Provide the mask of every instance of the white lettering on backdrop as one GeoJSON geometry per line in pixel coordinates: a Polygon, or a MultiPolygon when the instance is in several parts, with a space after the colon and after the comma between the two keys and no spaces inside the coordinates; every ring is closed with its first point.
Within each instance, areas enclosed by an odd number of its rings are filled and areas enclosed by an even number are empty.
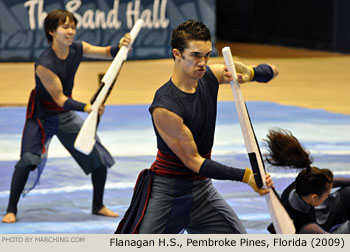
{"type": "MultiPolygon", "coordinates": [[[[119,0],[114,0],[113,8],[107,12],[107,13],[99,9],[94,10],[90,9],[81,14],[77,13],[77,12],[82,5],[82,0],[72,0],[67,2],[65,8],[73,13],[78,21],[78,28],[91,29],[91,30],[98,29],[119,29],[121,25],[118,15],[119,11],[119,0]]],[[[129,1],[127,5],[126,14],[126,23],[129,30],[139,17],[145,21],[144,26],[150,29],[152,28],[157,29],[164,29],[168,27],[169,23],[169,19],[166,18],[166,12],[167,0],[154,0],[152,9],[145,9],[141,11],[141,0],[136,0],[135,2],[129,1]]],[[[24,7],[28,7],[29,25],[30,29],[33,30],[43,27],[44,20],[48,13],[44,9],[44,0],[29,0],[24,3],[24,7]]]]}

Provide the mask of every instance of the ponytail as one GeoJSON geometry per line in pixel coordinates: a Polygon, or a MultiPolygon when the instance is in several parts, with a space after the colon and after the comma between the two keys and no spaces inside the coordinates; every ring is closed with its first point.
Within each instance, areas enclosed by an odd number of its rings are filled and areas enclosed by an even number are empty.
{"type": "Polygon", "coordinates": [[[299,143],[298,139],[294,137],[290,131],[285,130],[278,128],[269,130],[266,141],[268,147],[268,151],[269,153],[265,155],[265,160],[269,163],[275,166],[288,166],[294,168],[303,168],[310,169],[311,165],[313,161],[309,155],[309,152],[305,150],[301,144],[299,143]]]}
{"type": "Polygon", "coordinates": [[[311,165],[313,161],[309,154],[299,142],[297,138],[294,137],[290,131],[284,130],[279,128],[270,130],[265,141],[268,146],[268,154],[265,155],[265,160],[269,163],[275,166],[280,166],[303,169],[296,178],[295,182],[296,192],[301,196],[313,194],[321,195],[328,190],[329,185],[333,180],[333,173],[328,169],[320,169],[316,167],[312,167],[311,165]]]}

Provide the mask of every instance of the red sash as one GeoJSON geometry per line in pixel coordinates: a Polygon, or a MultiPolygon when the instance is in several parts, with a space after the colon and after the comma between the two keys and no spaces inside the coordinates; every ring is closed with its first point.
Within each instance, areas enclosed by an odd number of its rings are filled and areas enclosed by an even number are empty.
{"type": "MultiPolygon", "coordinates": [[[[205,179],[207,177],[205,177],[194,172],[185,166],[179,158],[173,155],[169,154],[165,154],[158,150],[156,160],[152,165],[151,168],[155,173],[162,176],[173,177],[182,177],[197,180],[205,179]]],[[[211,157],[211,152],[207,153],[209,154],[204,155],[204,157],[210,159],[211,157]]]]}

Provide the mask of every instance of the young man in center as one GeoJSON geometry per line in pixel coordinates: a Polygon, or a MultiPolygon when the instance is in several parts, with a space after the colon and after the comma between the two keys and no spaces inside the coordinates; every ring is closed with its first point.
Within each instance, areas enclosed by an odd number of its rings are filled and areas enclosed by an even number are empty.
{"type": "MultiPolygon", "coordinates": [[[[227,83],[232,79],[232,75],[223,64],[213,65],[207,65],[212,49],[211,37],[208,28],[200,22],[195,20],[188,20],[180,25],[173,31],[171,40],[172,52],[174,60],[173,74],[168,82],[158,89],[149,110],[151,114],[157,141],[158,152],[156,160],[147,172],[149,176],[142,173],[136,185],[131,205],[118,227],[116,233],[180,233],[185,230],[189,233],[247,233],[236,214],[216,190],[212,184],[211,178],[215,179],[240,181],[248,184],[262,196],[270,191],[257,188],[251,168],[239,169],[226,166],[210,159],[213,144],[216,119],[218,84],[227,83]]],[[[277,69],[273,66],[264,64],[253,68],[238,62],[235,66],[238,74],[238,81],[242,83],[253,80],[264,82],[268,81],[277,75],[277,69]]],[[[266,180],[267,186],[272,186],[272,179],[267,175],[266,180]]]]}

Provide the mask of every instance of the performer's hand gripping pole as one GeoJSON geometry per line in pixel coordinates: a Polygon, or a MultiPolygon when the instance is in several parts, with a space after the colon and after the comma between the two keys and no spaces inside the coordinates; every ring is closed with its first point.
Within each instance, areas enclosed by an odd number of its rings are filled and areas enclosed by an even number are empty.
{"type": "Polygon", "coordinates": [[[100,88],[93,98],[92,109],[85,121],[74,143],[74,147],[81,152],[87,155],[90,154],[93,149],[94,145],[96,141],[96,132],[98,120],[98,112],[100,105],[104,103],[117,76],[120,71],[122,66],[124,62],[127,58],[128,52],[131,47],[133,42],[137,36],[143,24],[143,20],[138,19],[133,27],[130,32],[131,37],[132,41],[128,46],[122,46],[113,60],[110,66],[102,79],[100,88]]]}
{"type": "MultiPolygon", "coordinates": [[[[238,82],[230,47],[224,47],[222,51],[226,66],[233,75],[233,79],[230,83],[239,120],[245,144],[257,186],[260,187],[266,188],[265,177],[265,169],[259,146],[252,126],[247,108],[238,82]]],[[[295,228],[293,222],[281,202],[276,192],[271,187],[271,192],[265,195],[266,202],[271,216],[274,227],[277,233],[282,234],[290,234],[295,233],[295,228]]]]}

